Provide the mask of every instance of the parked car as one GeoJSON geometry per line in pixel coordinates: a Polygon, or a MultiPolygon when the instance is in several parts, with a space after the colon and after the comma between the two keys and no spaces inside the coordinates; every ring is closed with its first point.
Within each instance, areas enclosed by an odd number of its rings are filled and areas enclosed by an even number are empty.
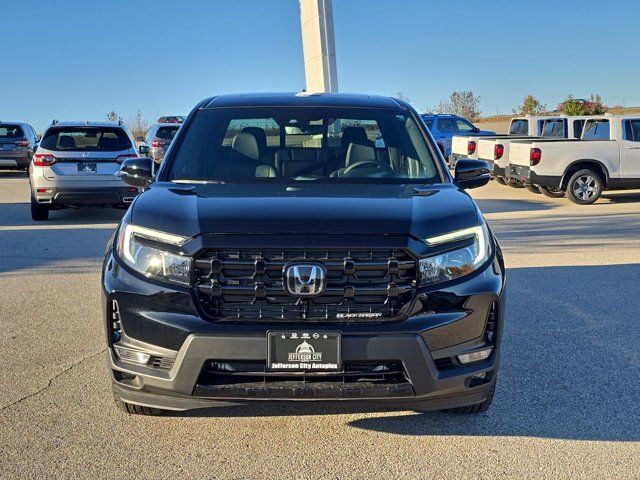
{"type": "MultiPolygon", "coordinates": [[[[516,117],[511,119],[508,136],[533,137],[538,137],[541,135],[543,123],[549,117],[543,116],[532,116],[528,115],[523,117],[516,117]]],[[[459,158],[478,159],[478,138],[474,135],[455,135],[452,139],[452,152],[449,158],[449,164],[452,169],[459,158]]]]}
{"type": "Polygon", "coordinates": [[[512,143],[509,167],[515,175],[523,182],[553,189],[558,192],[566,192],[566,196],[576,204],[592,204],[599,198],[604,190],[615,189],[640,188],[640,115],[608,115],[592,117],[585,122],[581,140],[572,139],[549,141],[540,140],[528,141],[517,141],[512,143]]]}
{"type": "Polygon", "coordinates": [[[485,161],[460,160],[452,177],[417,113],[405,102],[386,97],[338,94],[222,95],[199,102],[185,122],[156,177],[151,180],[152,160],[143,157],[123,162],[123,177],[133,185],[147,188],[128,210],[108,247],[103,268],[103,312],[108,344],[108,364],[117,404],[130,413],[152,414],[163,411],[269,401],[310,401],[375,402],[392,408],[437,409],[476,413],[487,409],[494,395],[505,306],[504,265],[500,248],[472,198],[461,189],[482,186],[490,180],[485,161]],[[278,149],[274,158],[261,152],[261,132],[278,149]]]}
{"type": "Polygon", "coordinates": [[[39,221],[48,220],[50,210],[82,206],[123,206],[132,202],[138,192],[137,188],[127,184],[118,176],[121,163],[126,159],[138,157],[131,134],[128,128],[122,123],[90,122],[60,122],[54,121],[46,130],[38,147],[29,170],[29,176],[31,192],[31,213],[33,220],[39,221]]]}
{"type": "Polygon", "coordinates": [[[153,159],[155,163],[159,165],[164,157],[167,150],[181,125],[174,123],[158,123],[151,126],[148,131],[144,142],[149,149],[140,149],[141,154],[148,152],[149,156],[153,159]]]}
{"type": "Polygon", "coordinates": [[[454,115],[432,114],[424,114],[420,116],[436,141],[445,158],[448,158],[451,153],[451,143],[453,135],[469,135],[478,136],[495,135],[495,132],[491,131],[481,130],[465,118],[454,115]]]}
{"type": "Polygon", "coordinates": [[[185,118],[184,116],[177,116],[173,115],[175,116],[163,116],[158,119],[156,123],[172,123],[172,124],[184,122],[185,118]]]}
{"type": "Polygon", "coordinates": [[[16,169],[27,170],[38,144],[38,137],[32,126],[26,123],[14,122],[4,122],[0,121],[0,168],[16,169]]]}
{"type": "MultiPolygon", "coordinates": [[[[510,175],[508,170],[510,145],[514,141],[530,139],[533,137],[517,135],[502,136],[490,137],[486,139],[479,139],[477,148],[478,152],[478,158],[487,162],[491,168],[492,174],[500,183],[504,183],[516,187],[523,186],[519,179],[510,175]]],[[[591,117],[585,116],[573,117],[547,117],[544,121],[541,129],[542,131],[540,138],[545,139],[580,138],[584,122],[591,117]]],[[[527,186],[535,192],[539,193],[536,186],[527,186]]]]}

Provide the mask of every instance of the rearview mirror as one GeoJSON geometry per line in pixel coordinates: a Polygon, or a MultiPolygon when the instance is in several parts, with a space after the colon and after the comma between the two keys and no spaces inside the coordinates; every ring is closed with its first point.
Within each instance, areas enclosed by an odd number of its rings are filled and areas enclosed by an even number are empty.
{"type": "Polygon", "coordinates": [[[143,156],[147,156],[148,155],[150,151],[150,147],[146,145],[140,145],[138,148],[139,154],[143,156]]]}
{"type": "Polygon", "coordinates": [[[489,181],[491,177],[490,169],[488,164],[482,160],[466,159],[463,158],[458,160],[455,165],[455,175],[454,179],[456,184],[463,189],[470,189],[480,187],[486,185],[489,181]]]}
{"type": "Polygon", "coordinates": [[[147,157],[139,157],[125,160],[122,164],[120,170],[120,176],[124,182],[130,185],[138,187],[146,187],[151,183],[153,176],[153,170],[152,159],[147,157]]]}
{"type": "Polygon", "coordinates": [[[138,142],[144,142],[144,137],[140,136],[139,136],[134,139],[138,142]]]}

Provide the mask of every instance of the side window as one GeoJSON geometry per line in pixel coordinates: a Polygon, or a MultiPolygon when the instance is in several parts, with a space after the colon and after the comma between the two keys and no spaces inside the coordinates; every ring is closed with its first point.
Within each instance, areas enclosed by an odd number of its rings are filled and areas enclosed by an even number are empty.
{"type": "Polygon", "coordinates": [[[583,120],[574,120],[573,125],[574,138],[578,139],[581,138],[582,133],[584,124],[586,122],[583,120]]]}
{"type": "Polygon", "coordinates": [[[526,135],[528,132],[528,120],[519,119],[512,121],[510,129],[509,134],[514,135],[526,135]]]}
{"type": "Polygon", "coordinates": [[[424,122],[426,126],[429,130],[431,130],[433,125],[433,120],[424,120],[424,122]]]}
{"type": "Polygon", "coordinates": [[[640,119],[635,119],[631,120],[625,120],[625,140],[635,142],[640,142],[640,119]]]}
{"type": "Polygon", "coordinates": [[[438,129],[440,132],[447,133],[457,133],[457,129],[455,121],[452,119],[439,119],[438,122],[438,129]]]}
{"type": "Polygon", "coordinates": [[[582,139],[585,140],[610,140],[610,129],[609,120],[591,120],[586,123],[582,139]]]}
{"type": "Polygon", "coordinates": [[[464,120],[458,119],[456,122],[457,130],[461,133],[475,132],[475,127],[470,123],[464,120]]]}

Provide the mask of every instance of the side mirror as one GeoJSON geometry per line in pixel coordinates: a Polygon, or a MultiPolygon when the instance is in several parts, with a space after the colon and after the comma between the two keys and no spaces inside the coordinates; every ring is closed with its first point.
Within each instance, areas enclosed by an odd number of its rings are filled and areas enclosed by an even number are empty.
{"type": "Polygon", "coordinates": [[[148,156],[148,155],[150,151],[150,147],[147,145],[140,145],[138,148],[139,154],[142,156],[148,156]]]}
{"type": "Polygon", "coordinates": [[[455,165],[455,174],[454,179],[456,184],[463,189],[470,189],[480,187],[485,185],[489,182],[491,175],[489,166],[486,162],[481,160],[467,159],[458,159],[455,165]]]}
{"type": "Polygon", "coordinates": [[[122,164],[120,170],[120,176],[124,182],[130,185],[138,187],[145,187],[149,185],[153,178],[153,170],[152,159],[147,157],[139,157],[125,160],[122,164]]]}

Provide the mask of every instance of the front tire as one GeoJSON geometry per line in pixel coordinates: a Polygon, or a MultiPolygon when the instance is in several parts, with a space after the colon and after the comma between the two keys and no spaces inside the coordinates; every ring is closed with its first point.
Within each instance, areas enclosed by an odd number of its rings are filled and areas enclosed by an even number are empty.
{"type": "Polygon", "coordinates": [[[539,189],[542,194],[548,197],[553,198],[562,198],[564,197],[566,192],[564,190],[552,187],[546,187],[540,186],[539,189]]]}
{"type": "Polygon", "coordinates": [[[604,186],[603,180],[599,174],[590,169],[583,169],[574,173],[568,181],[566,193],[568,198],[573,202],[580,205],[585,205],[592,204],[599,199],[602,193],[604,186]]]}
{"type": "Polygon", "coordinates": [[[32,220],[37,221],[44,221],[48,220],[49,216],[49,212],[50,210],[48,206],[38,204],[32,195],[31,202],[31,214],[32,220]]]}
{"type": "Polygon", "coordinates": [[[163,412],[163,410],[155,408],[142,406],[128,403],[121,400],[121,399],[114,395],[114,400],[118,408],[126,413],[133,415],[144,415],[148,416],[161,415],[163,412]]]}
{"type": "Polygon", "coordinates": [[[462,407],[459,407],[442,410],[447,413],[460,414],[474,414],[483,413],[487,411],[492,403],[495,392],[495,384],[488,394],[486,399],[482,402],[475,404],[462,407]]]}

